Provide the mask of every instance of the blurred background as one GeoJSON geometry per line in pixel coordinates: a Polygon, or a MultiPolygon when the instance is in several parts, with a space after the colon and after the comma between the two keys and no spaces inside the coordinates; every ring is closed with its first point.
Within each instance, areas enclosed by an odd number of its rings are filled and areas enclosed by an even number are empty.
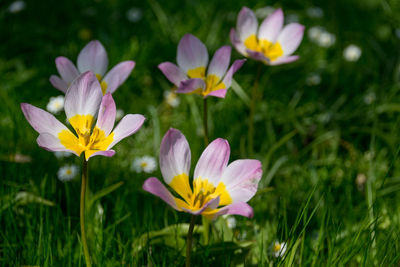
{"type": "MultiPolygon", "coordinates": [[[[116,154],[112,159],[96,157],[90,160],[90,190],[93,198],[88,228],[93,253],[99,266],[183,266],[185,237],[181,232],[189,218],[187,214],[178,213],[161,201],[140,189],[144,180],[151,176],[161,177],[158,165],[159,144],[169,127],[180,129],[189,141],[192,153],[192,170],[204,147],[202,135],[202,99],[194,95],[175,95],[171,84],[156,67],[163,61],[176,62],[176,49],[181,36],[190,32],[205,43],[211,56],[221,45],[230,45],[229,30],[236,25],[237,14],[244,5],[254,11],[260,22],[277,8],[283,8],[286,23],[297,22],[306,26],[303,42],[295,53],[301,59],[285,66],[263,66],[259,83],[262,99],[256,106],[255,120],[254,157],[262,161],[264,174],[257,195],[249,202],[255,210],[255,218],[222,217],[213,223],[211,244],[205,245],[200,234],[197,238],[194,262],[211,266],[322,265],[399,265],[400,187],[399,149],[400,75],[400,2],[396,0],[280,1],[153,1],[28,1],[20,0],[0,2],[0,135],[0,262],[2,266],[84,266],[79,238],[79,200],[81,159],[68,155],[51,153],[39,148],[36,143],[37,134],[26,121],[20,109],[20,102],[27,102],[55,113],[60,121],[65,122],[64,112],[52,109],[56,97],[64,95],[50,84],[49,76],[57,73],[54,60],[59,56],[65,56],[75,63],[80,50],[91,40],[97,39],[105,46],[109,59],[109,68],[124,60],[135,60],[136,66],[129,78],[113,95],[120,114],[143,113],[147,119],[142,129],[116,146],[116,154]]],[[[225,99],[209,98],[210,140],[220,137],[229,140],[232,160],[249,157],[247,146],[250,93],[255,79],[258,63],[249,59],[234,77],[235,81],[225,99]]],[[[233,48],[232,59],[243,58],[233,48]]]]}

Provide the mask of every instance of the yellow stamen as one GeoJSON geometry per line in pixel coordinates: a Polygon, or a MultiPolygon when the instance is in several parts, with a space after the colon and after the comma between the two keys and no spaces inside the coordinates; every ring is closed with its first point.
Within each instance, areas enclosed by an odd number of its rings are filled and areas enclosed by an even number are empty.
{"type": "Polygon", "coordinates": [[[244,45],[250,50],[262,53],[265,57],[267,57],[270,61],[274,61],[278,59],[279,57],[283,56],[283,50],[279,42],[273,43],[267,40],[263,39],[258,40],[255,34],[251,35],[245,40],[244,45]]]}
{"type": "Polygon", "coordinates": [[[102,81],[102,76],[100,74],[96,74],[96,78],[97,78],[100,84],[102,91],[102,92],[104,96],[107,91],[108,84],[103,80],[102,81]]]}
{"type": "Polygon", "coordinates": [[[94,152],[103,151],[107,150],[107,149],[114,139],[114,132],[107,136],[105,136],[105,132],[101,128],[95,127],[92,131],[91,127],[94,119],[92,115],[79,115],[77,114],[69,119],[69,121],[76,132],[78,136],[77,138],[71,131],[64,130],[59,133],[58,136],[62,145],[71,150],[75,152],[79,155],[85,151],[85,156],[87,160],[94,152]]]}
{"type": "Polygon", "coordinates": [[[206,88],[204,91],[203,88],[198,88],[190,93],[194,94],[199,94],[203,96],[205,96],[209,94],[213,91],[214,91],[227,88],[226,87],[226,86],[223,82],[219,82],[221,78],[214,74],[205,75],[205,67],[197,67],[199,68],[192,69],[188,71],[187,75],[191,78],[200,78],[204,80],[206,84],[206,88]]]}
{"type": "MultiPolygon", "coordinates": [[[[201,209],[204,205],[213,199],[220,197],[219,205],[227,205],[232,203],[232,200],[228,192],[224,183],[220,182],[216,187],[206,179],[198,178],[193,182],[193,192],[189,184],[189,179],[187,174],[182,174],[174,177],[169,185],[184,199],[175,198],[176,203],[179,208],[183,208],[194,211],[201,209]]],[[[215,213],[218,209],[214,210],[206,210],[206,214],[211,215],[215,213]]]]}

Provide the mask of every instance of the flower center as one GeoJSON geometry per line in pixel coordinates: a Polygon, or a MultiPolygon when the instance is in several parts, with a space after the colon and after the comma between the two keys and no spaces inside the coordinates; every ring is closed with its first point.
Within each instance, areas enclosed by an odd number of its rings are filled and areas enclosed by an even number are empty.
{"type": "Polygon", "coordinates": [[[69,131],[65,130],[61,131],[58,136],[62,145],[71,150],[75,152],[79,155],[84,151],[87,158],[94,153],[98,151],[103,151],[107,150],[107,149],[114,139],[114,132],[107,136],[105,136],[105,132],[99,128],[95,126],[92,131],[92,125],[94,119],[92,115],[78,115],[78,114],[68,119],[78,136],[77,137],[69,131]]]}
{"type": "Polygon", "coordinates": [[[201,87],[192,92],[195,93],[205,96],[214,91],[226,88],[225,84],[221,81],[220,83],[221,78],[214,74],[208,74],[206,77],[205,71],[205,67],[200,67],[193,69],[189,70],[187,74],[188,74],[189,78],[200,78],[204,80],[206,84],[206,88],[203,90],[201,87]]]}
{"type": "Polygon", "coordinates": [[[283,51],[281,46],[279,42],[273,43],[267,40],[263,39],[258,39],[255,34],[251,35],[245,40],[244,45],[250,50],[261,53],[271,61],[274,61],[280,57],[283,56],[283,51]]]}

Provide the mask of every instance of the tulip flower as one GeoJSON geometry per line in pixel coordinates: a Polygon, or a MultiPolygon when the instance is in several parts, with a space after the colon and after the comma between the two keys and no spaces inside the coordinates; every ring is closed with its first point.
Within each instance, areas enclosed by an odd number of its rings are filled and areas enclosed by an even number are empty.
{"type": "Polygon", "coordinates": [[[159,64],[159,68],[170,82],[171,81],[177,88],[177,93],[184,93],[199,94],[205,98],[208,96],[215,96],[220,98],[224,98],[229,87],[231,86],[233,74],[242,66],[245,60],[236,60],[229,69],[231,50],[231,46],[223,46],[216,51],[210,63],[207,49],[203,43],[196,37],[190,34],[187,34],[180,40],[177,51],[177,60],[178,66],[170,62],[166,62],[159,64]]]}
{"type": "Polygon", "coordinates": [[[114,155],[115,151],[110,149],[121,140],[135,133],[142,125],[145,119],[144,116],[137,114],[129,114],[124,117],[115,128],[114,131],[111,131],[114,125],[116,113],[116,106],[110,91],[103,96],[101,86],[95,75],[90,70],[81,75],[73,81],[66,93],[64,106],[66,115],[69,122],[75,131],[76,135],[51,114],[41,109],[26,103],[21,104],[22,110],[26,118],[31,125],[39,134],[37,141],[38,145],[43,148],[50,151],[63,151],[73,153],[79,157],[84,151],[86,162],[90,157],[101,155],[110,157],[114,155]],[[98,115],[96,124],[94,126],[94,120],[98,115]]]}
{"type": "Polygon", "coordinates": [[[56,58],[55,62],[58,71],[61,77],[55,75],[51,75],[50,80],[51,84],[56,88],[65,93],[73,81],[75,79],[81,74],[88,71],[92,71],[100,82],[103,95],[104,95],[108,92],[113,93],[129,76],[135,65],[135,61],[125,61],[121,62],[115,66],[107,73],[106,73],[108,66],[108,57],[105,49],[99,41],[93,40],[86,45],[80,52],[77,59],[77,68],[68,58],[61,56],[56,58]]]}
{"type": "Polygon", "coordinates": [[[156,177],[148,178],[143,185],[143,189],[159,197],[173,208],[179,211],[183,211],[195,215],[201,215],[213,219],[220,215],[227,214],[234,214],[249,217],[253,217],[253,209],[246,203],[255,195],[262,172],[260,161],[248,159],[234,161],[228,165],[230,150],[227,140],[219,138],[210,143],[203,152],[198,162],[194,171],[194,175],[193,186],[191,187],[189,181],[189,175],[191,159],[191,154],[188,142],[183,134],[179,131],[175,129],[170,129],[163,138],[160,150],[160,168],[165,182],[176,192],[178,196],[174,196],[156,177]]]}
{"type": "Polygon", "coordinates": [[[246,7],[243,7],[238,16],[236,30],[232,29],[230,33],[231,42],[238,52],[245,56],[262,62],[268,65],[277,65],[292,62],[300,57],[296,55],[292,55],[301,43],[304,31],[304,26],[297,23],[291,23],[283,27],[284,17],[282,9],[278,9],[269,16],[261,23],[260,28],[258,25],[257,19],[253,11],[246,7]]]}

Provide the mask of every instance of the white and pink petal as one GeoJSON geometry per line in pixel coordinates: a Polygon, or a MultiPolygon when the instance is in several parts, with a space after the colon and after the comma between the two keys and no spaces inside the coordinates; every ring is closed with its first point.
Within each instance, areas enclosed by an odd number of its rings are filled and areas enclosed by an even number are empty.
{"type": "Polygon", "coordinates": [[[174,177],[184,174],[189,175],[191,159],[191,154],[189,145],[184,135],[178,130],[170,128],[163,138],[160,149],[160,169],[163,176],[164,181],[168,184],[170,184],[174,177]]]}
{"type": "Polygon", "coordinates": [[[176,86],[179,87],[181,82],[187,80],[188,78],[184,72],[177,66],[174,64],[170,62],[164,62],[160,64],[159,63],[158,67],[168,80],[176,86]]]}
{"type": "Polygon", "coordinates": [[[52,135],[57,136],[60,132],[64,130],[68,130],[68,128],[54,117],[53,115],[48,112],[34,106],[30,104],[25,103],[21,103],[21,108],[25,117],[30,124],[39,134],[44,133],[48,133],[52,135]]]}
{"type": "Polygon", "coordinates": [[[206,85],[203,79],[199,78],[192,78],[194,79],[189,79],[181,82],[179,87],[177,88],[176,92],[179,93],[190,93],[196,90],[205,90],[206,86],[206,85]]]}
{"type": "Polygon", "coordinates": [[[258,39],[267,40],[272,43],[275,43],[283,26],[284,21],[284,17],[282,9],[279,8],[264,20],[260,26],[258,33],[258,39]]]}
{"type": "Polygon", "coordinates": [[[151,177],[146,180],[143,185],[143,189],[148,192],[160,198],[165,202],[171,206],[173,208],[177,210],[180,210],[176,204],[176,202],[174,196],[168,190],[157,178],[153,177],[151,177]]]}
{"type": "Polygon", "coordinates": [[[116,144],[123,139],[135,133],[140,129],[143,124],[145,120],[145,116],[138,114],[128,114],[123,117],[112,133],[114,133],[113,139],[114,139],[107,149],[110,149],[116,144]]]}
{"type": "Polygon", "coordinates": [[[80,72],[82,73],[87,71],[91,71],[103,77],[106,72],[108,65],[108,57],[105,49],[103,45],[99,41],[93,40],[86,45],[80,52],[78,56],[77,62],[77,66],[80,72]]]}
{"type": "Polygon", "coordinates": [[[240,69],[246,60],[247,59],[243,59],[239,60],[235,60],[231,67],[230,67],[222,81],[227,89],[231,86],[232,82],[232,78],[234,74],[235,73],[240,69]]]}
{"type": "Polygon", "coordinates": [[[55,61],[57,69],[62,79],[68,84],[70,84],[75,78],[79,76],[80,73],[73,63],[67,58],[62,56],[58,57],[57,57],[55,61]]]}
{"type": "Polygon", "coordinates": [[[177,62],[179,67],[186,73],[190,70],[196,69],[197,68],[202,67],[206,68],[208,63],[208,52],[205,46],[198,38],[191,34],[187,34],[183,36],[178,45],[177,54],[177,62]]]}
{"type": "Polygon", "coordinates": [[[254,214],[252,207],[246,203],[242,203],[240,202],[232,204],[231,204],[220,209],[219,210],[219,211],[209,216],[206,217],[210,217],[213,219],[217,218],[218,216],[227,214],[232,215],[240,215],[245,217],[252,218],[254,214]]]}
{"type": "Polygon", "coordinates": [[[222,175],[221,182],[223,182],[232,200],[232,203],[243,202],[247,202],[254,196],[257,191],[258,185],[262,175],[262,171],[261,162],[257,160],[245,159],[243,160],[237,160],[229,164],[222,175]]]}
{"type": "MultiPolygon", "coordinates": [[[[60,151],[69,152],[79,156],[75,151],[67,149],[61,142],[59,138],[49,133],[42,133],[38,136],[37,141],[38,145],[42,148],[49,151],[60,151]]],[[[78,143],[78,139],[76,138],[75,142],[78,143]]]]}
{"type": "Polygon", "coordinates": [[[63,93],[67,93],[66,92],[68,88],[68,84],[63,80],[59,77],[55,75],[51,75],[50,79],[49,79],[51,84],[57,89],[63,92],[63,93]]]}
{"type": "Polygon", "coordinates": [[[104,131],[106,137],[107,136],[108,136],[114,126],[116,114],[116,107],[115,102],[110,91],[103,96],[100,106],[98,114],[98,118],[96,124],[96,126],[100,129],[104,131]]]}
{"type": "Polygon", "coordinates": [[[103,80],[107,85],[107,92],[111,92],[112,93],[128,78],[132,71],[135,66],[135,62],[133,61],[125,61],[118,64],[111,69],[106,75],[103,80]]]}
{"type": "Polygon", "coordinates": [[[218,77],[220,80],[224,76],[229,66],[231,54],[231,47],[229,46],[223,46],[217,50],[214,55],[210,63],[207,71],[207,75],[214,75],[218,77]]]}
{"type": "Polygon", "coordinates": [[[282,55],[287,56],[288,56],[292,54],[298,47],[302,41],[305,27],[303,25],[296,23],[292,23],[285,26],[279,35],[278,40],[282,48],[284,54],[282,55]]]}
{"type": "Polygon", "coordinates": [[[94,117],[96,116],[103,96],[101,88],[99,83],[96,77],[93,72],[89,71],[82,74],[76,79],[72,83],[70,87],[66,93],[65,100],[65,111],[68,119],[76,115],[91,115],[94,117]]]}
{"type": "Polygon", "coordinates": [[[205,179],[212,183],[215,186],[217,186],[226,167],[228,163],[230,154],[230,149],[229,144],[226,139],[218,138],[209,144],[203,152],[199,159],[195,168],[194,175],[195,180],[200,178],[205,179]]]}
{"type": "Polygon", "coordinates": [[[243,7],[239,13],[237,21],[237,28],[236,26],[238,36],[241,41],[243,42],[251,35],[255,35],[257,34],[258,24],[257,19],[253,11],[247,7],[243,7]]]}

